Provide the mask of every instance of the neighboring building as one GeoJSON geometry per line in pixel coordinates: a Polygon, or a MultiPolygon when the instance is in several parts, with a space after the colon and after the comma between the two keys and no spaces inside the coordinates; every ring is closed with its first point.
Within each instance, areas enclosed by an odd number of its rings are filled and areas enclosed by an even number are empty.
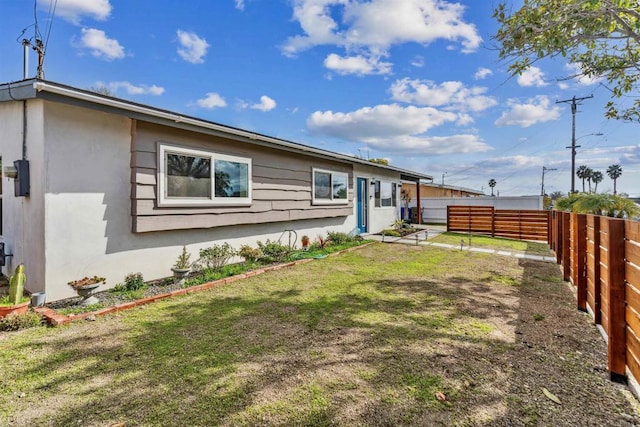
{"type": "Polygon", "coordinates": [[[183,245],[191,252],[225,241],[237,248],[244,244],[255,246],[258,240],[277,240],[285,230],[296,230],[299,239],[304,233],[312,238],[328,231],[357,232],[379,232],[399,217],[401,182],[406,189],[432,176],[371,162],[203,120],[46,81],[32,79],[0,86],[0,158],[5,172],[2,205],[2,240],[11,256],[2,272],[8,274],[20,263],[25,263],[29,291],[46,293],[48,302],[75,295],[66,282],[88,276],[105,276],[110,287],[123,280],[128,273],[141,272],[147,280],[167,276],[183,245]],[[8,166],[25,159],[31,173],[18,173],[17,181],[6,176],[8,166]],[[15,182],[24,184],[27,177],[31,183],[28,196],[16,196],[15,182]]]}
{"type": "MultiPolygon", "coordinates": [[[[432,183],[421,183],[420,188],[420,198],[445,197],[473,197],[485,195],[484,192],[462,187],[446,185],[440,185],[432,183]]],[[[412,200],[416,200],[416,186],[408,185],[407,189],[412,200]]]]}

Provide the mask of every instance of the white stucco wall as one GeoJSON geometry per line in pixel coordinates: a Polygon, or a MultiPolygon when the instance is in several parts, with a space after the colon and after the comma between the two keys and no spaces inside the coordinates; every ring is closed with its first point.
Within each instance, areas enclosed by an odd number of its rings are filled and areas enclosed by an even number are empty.
{"type": "MultiPolygon", "coordinates": [[[[492,206],[496,209],[505,210],[543,210],[543,198],[539,196],[496,197],[486,196],[479,197],[457,197],[421,198],[421,204],[423,215],[423,222],[446,223],[447,215],[447,206],[492,206]]],[[[414,207],[417,205],[414,200],[409,206],[414,207]]]]}
{"type": "MultiPolygon", "coordinates": [[[[30,197],[14,197],[14,180],[5,177],[3,172],[3,239],[7,252],[12,253],[13,257],[7,259],[7,264],[3,269],[3,274],[10,275],[18,264],[24,263],[27,280],[25,287],[32,292],[43,291],[45,282],[44,248],[44,238],[43,229],[44,225],[43,182],[44,158],[42,129],[43,103],[38,100],[28,100],[27,108],[26,156],[30,163],[30,197]]],[[[0,139],[0,154],[4,166],[13,166],[13,162],[22,158],[23,146],[23,102],[0,102],[0,128],[2,132],[0,139]]]]}
{"type": "Polygon", "coordinates": [[[395,220],[399,218],[400,206],[400,187],[398,187],[396,196],[397,198],[395,207],[375,207],[374,189],[371,183],[373,179],[377,180],[394,182],[400,184],[399,174],[386,171],[372,167],[368,167],[365,165],[356,164],[354,167],[354,192],[357,188],[357,178],[366,178],[368,181],[368,188],[369,196],[368,205],[369,233],[378,233],[385,229],[389,229],[395,220]]]}
{"type": "MultiPolygon", "coordinates": [[[[146,280],[170,276],[170,269],[185,244],[195,260],[199,250],[215,243],[227,242],[236,249],[245,243],[255,247],[257,241],[278,240],[285,229],[295,229],[299,240],[303,233],[314,239],[319,235],[326,236],[327,231],[351,232],[356,226],[355,216],[290,222],[135,234],[131,232],[130,185],[131,178],[130,163],[130,120],[124,117],[64,105],[47,103],[45,128],[47,165],[46,174],[47,190],[45,198],[46,208],[46,284],[47,300],[51,301],[76,295],[67,284],[71,280],[94,275],[105,276],[109,288],[121,282],[128,273],[141,272],[146,280]]],[[[288,235],[284,235],[282,243],[288,244],[288,235]]],[[[385,227],[394,220],[384,220],[385,227]]]]}

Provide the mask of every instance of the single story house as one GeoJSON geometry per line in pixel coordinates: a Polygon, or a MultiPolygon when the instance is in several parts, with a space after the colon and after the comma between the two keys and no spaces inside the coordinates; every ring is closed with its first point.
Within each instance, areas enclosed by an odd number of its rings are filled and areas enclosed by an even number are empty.
{"type": "Polygon", "coordinates": [[[245,244],[256,247],[256,241],[277,240],[285,230],[295,230],[298,237],[324,235],[329,231],[374,233],[388,227],[400,215],[400,185],[419,185],[420,179],[431,180],[431,176],[316,148],[44,80],[32,79],[0,85],[0,157],[3,173],[1,241],[8,257],[0,256],[3,274],[10,274],[20,262],[25,264],[29,292],[45,292],[48,302],[76,295],[66,283],[87,276],[105,276],[109,287],[121,282],[128,273],[141,272],[146,280],[167,277],[184,244],[192,254],[213,244],[227,242],[236,249],[245,244]]]}

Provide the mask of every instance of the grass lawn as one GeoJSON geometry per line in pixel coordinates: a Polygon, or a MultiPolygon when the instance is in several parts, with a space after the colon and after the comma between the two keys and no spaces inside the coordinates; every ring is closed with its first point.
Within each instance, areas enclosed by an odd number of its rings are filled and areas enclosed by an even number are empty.
{"type": "MultiPolygon", "coordinates": [[[[552,255],[546,242],[541,242],[523,241],[511,239],[478,235],[471,235],[471,247],[493,248],[492,249],[508,251],[524,253],[535,255],[551,256],[552,255]]],[[[469,234],[465,233],[445,232],[429,240],[433,242],[459,246],[462,239],[466,248],[469,246],[469,234]]]]}
{"type": "Polygon", "coordinates": [[[554,264],[427,247],[375,244],[356,251],[221,286],[208,291],[168,300],[92,321],[85,321],[54,329],[39,329],[0,334],[0,426],[108,426],[119,423],[129,426],[298,425],[564,425],[566,421],[576,425],[619,424],[621,413],[632,413],[620,390],[606,379],[606,348],[587,318],[575,310],[572,297],[554,264]],[[540,391],[541,384],[562,400],[562,406],[548,400],[540,391]]]}

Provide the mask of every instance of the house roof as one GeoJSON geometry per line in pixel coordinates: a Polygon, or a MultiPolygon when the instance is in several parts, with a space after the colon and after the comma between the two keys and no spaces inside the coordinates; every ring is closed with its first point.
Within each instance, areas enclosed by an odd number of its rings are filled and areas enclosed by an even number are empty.
{"type": "Polygon", "coordinates": [[[41,99],[69,104],[127,116],[131,118],[143,120],[165,125],[229,138],[256,145],[266,146],[281,150],[319,157],[352,164],[356,163],[400,173],[401,179],[416,182],[423,180],[434,180],[431,175],[421,173],[387,165],[382,165],[363,159],[313,147],[287,140],[273,137],[166,110],[109,96],[49,81],[34,79],[29,79],[11,83],[0,84],[0,102],[34,99],[41,99]]]}
{"type": "Polygon", "coordinates": [[[486,194],[482,191],[473,189],[465,187],[456,186],[448,185],[444,185],[433,183],[424,183],[420,184],[422,185],[435,188],[441,188],[458,191],[466,192],[471,194],[480,195],[484,195],[486,194]]]}

